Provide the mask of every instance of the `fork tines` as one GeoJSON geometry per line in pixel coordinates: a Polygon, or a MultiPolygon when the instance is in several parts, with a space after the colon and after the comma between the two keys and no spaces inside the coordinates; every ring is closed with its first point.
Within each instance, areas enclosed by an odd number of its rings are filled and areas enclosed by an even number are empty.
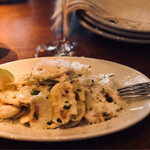
{"type": "Polygon", "coordinates": [[[146,82],[142,83],[131,85],[118,89],[119,95],[123,97],[123,98],[134,97],[142,96],[146,96],[150,94],[150,82],[146,82]]]}

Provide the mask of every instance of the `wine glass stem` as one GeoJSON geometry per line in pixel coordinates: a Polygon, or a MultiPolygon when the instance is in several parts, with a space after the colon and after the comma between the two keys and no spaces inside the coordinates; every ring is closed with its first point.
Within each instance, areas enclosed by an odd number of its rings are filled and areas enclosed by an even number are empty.
{"type": "Polygon", "coordinates": [[[62,41],[65,42],[66,40],[66,36],[67,32],[66,34],[67,22],[67,0],[62,0],[62,41]]]}

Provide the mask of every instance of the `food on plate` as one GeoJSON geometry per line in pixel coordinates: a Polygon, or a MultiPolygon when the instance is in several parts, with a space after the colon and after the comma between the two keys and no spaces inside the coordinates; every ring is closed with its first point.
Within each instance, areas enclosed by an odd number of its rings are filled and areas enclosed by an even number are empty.
{"type": "MultiPolygon", "coordinates": [[[[84,125],[94,124],[109,120],[119,115],[120,111],[126,107],[126,101],[119,96],[117,91],[115,88],[114,74],[102,74],[96,75],[92,74],[91,70],[91,66],[79,63],[80,62],[72,62],[66,61],[62,59],[42,59],[41,61],[36,63],[31,72],[24,73],[20,78],[13,80],[10,78],[11,83],[6,81],[4,86],[11,85],[9,88],[2,88],[0,92],[0,117],[1,121],[9,120],[13,121],[17,121],[22,124],[32,128],[45,129],[65,128],[69,128],[77,126],[84,125]]],[[[6,73],[6,78],[12,73],[6,73]]],[[[11,77],[14,75],[10,75],[11,77]]]]}

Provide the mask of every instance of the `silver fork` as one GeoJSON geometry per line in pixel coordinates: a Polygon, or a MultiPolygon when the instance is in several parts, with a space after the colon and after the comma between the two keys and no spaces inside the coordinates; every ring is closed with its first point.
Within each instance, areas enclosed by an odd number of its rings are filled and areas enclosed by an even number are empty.
{"type": "Polygon", "coordinates": [[[142,83],[131,85],[118,89],[119,94],[122,98],[127,99],[143,98],[150,98],[150,82],[146,82],[142,83]]]}

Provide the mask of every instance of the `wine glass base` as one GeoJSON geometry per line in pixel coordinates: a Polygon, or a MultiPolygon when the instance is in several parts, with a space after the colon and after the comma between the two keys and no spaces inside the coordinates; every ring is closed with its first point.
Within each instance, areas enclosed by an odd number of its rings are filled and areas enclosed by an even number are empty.
{"type": "Polygon", "coordinates": [[[36,48],[36,52],[35,57],[43,57],[58,56],[58,57],[65,56],[71,56],[69,57],[76,56],[85,56],[86,53],[87,55],[87,51],[76,43],[75,42],[65,41],[52,41],[54,42],[49,42],[41,45],[36,48]]]}

